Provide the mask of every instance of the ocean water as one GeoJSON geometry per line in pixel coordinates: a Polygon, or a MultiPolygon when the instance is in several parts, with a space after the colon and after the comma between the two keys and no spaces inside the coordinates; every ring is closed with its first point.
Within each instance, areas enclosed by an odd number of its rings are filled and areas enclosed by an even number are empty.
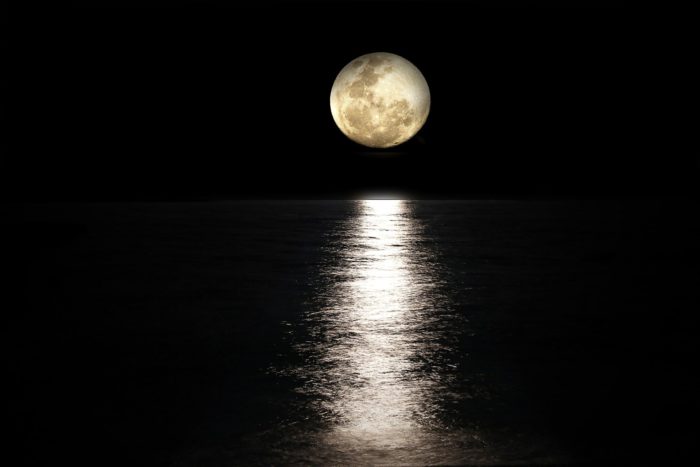
{"type": "Polygon", "coordinates": [[[688,282],[681,279],[686,263],[665,245],[654,202],[361,200],[357,201],[250,201],[195,203],[38,205],[27,207],[22,237],[27,248],[26,281],[28,310],[16,325],[30,334],[15,350],[32,362],[21,367],[24,388],[19,428],[30,440],[25,447],[26,459],[71,458],[77,463],[190,466],[269,465],[491,465],[574,464],[655,456],[662,459],[684,449],[687,431],[666,429],[682,423],[678,410],[695,411],[682,356],[696,351],[691,331],[657,318],[664,303],[683,312],[688,282]],[[639,446],[655,442],[654,450],[639,446]]]}

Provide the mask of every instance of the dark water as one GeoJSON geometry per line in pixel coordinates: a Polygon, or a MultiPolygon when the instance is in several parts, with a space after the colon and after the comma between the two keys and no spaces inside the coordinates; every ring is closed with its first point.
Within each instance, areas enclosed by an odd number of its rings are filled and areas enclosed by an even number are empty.
{"type": "Polygon", "coordinates": [[[30,441],[25,447],[27,460],[70,458],[76,463],[193,466],[314,464],[319,465],[469,465],[593,463],[648,458],[668,461],[689,450],[697,431],[686,423],[696,417],[695,387],[688,370],[697,349],[692,311],[696,281],[688,252],[690,233],[667,223],[662,206],[654,202],[493,201],[455,202],[372,200],[34,206],[27,209],[22,234],[26,252],[26,300],[30,310],[16,324],[30,335],[15,350],[29,358],[18,368],[26,386],[19,401],[18,426],[30,441]]]}

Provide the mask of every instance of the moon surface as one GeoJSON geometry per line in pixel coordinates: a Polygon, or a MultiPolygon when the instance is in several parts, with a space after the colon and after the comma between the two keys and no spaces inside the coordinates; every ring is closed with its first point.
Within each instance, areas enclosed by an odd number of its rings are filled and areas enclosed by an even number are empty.
{"type": "Polygon", "coordinates": [[[398,145],[410,139],[421,129],[428,117],[430,106],[430,93],[428,85],[422,73],[409,61],[393,53],[378,52],[360,56],[345,66],[336,78],[331,91],[330,102],[332,116],[339,129],[352,140],[362,145],[374,148],[385,148],[398,145]]]}

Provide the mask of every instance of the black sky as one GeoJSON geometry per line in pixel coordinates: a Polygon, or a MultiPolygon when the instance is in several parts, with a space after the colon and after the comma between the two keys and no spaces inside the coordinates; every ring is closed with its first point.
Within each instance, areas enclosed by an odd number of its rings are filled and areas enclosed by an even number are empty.
{"type": "MultiPolygon", "coordinates": [[[[374,193],[396,193],[423,197],[538,196],[651,196],[684,195],[694,191],[697,163],[662,151],[663,138],[652,123],[654,100],[649,85],[648,50],[640,27],[619,9],[481,9],[482,3],[390,2],[299,3],[278,1],[255,8],[189,8],[162,10],[74,9],[36,16],[38,37],[28,37],[15,88],[22,104],[10,118],[22,123],[17,146],[9,162],[13,174],[11,198],[38,200],[190,199],[240,197],[340,197],[374,193]],[[328,105],[329,90],[338,71],[355,56],[374,51],[389,51],[406,57],[422,70],[432,90],[432,107],[428,122],[416,138],[392,151],[370,151],[347,140],[333,124],[328,105]]],[[[217,2],[183,2],[184,6],[216,6],[217,2]]]]}

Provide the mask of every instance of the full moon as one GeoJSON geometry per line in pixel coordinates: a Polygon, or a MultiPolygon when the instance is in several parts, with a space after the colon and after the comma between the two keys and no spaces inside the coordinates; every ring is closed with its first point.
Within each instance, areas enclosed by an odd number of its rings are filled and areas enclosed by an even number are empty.
{"type": "Polygon", "coordinates": [[[428,85],[422,73],[410,61],[391,53],[378,52],[361,56],[352,61],[343,68],[336,78],[331,91],[330,102],[332,116],[339,129],[352,140],[365,146],[376,148],[386,148],[401,144],[413,137],[421,128],[427,119],[430,107],[430,93],[428,85]]]}

